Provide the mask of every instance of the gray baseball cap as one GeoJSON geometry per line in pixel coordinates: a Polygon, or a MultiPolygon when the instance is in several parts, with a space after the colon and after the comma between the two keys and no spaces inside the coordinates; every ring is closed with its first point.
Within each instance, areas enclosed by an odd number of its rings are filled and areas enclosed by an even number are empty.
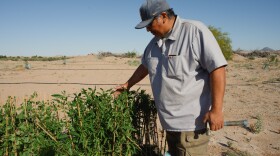
{"type": "Polygon", "coordinates": [[[140,8],[140,14],[142,21],[138,24],[136,25],[135,29],[141,29],[147,26],[153,21],[154,17],[155,17],[161,13],[168,10],[170,8],[166,0],[146,0],[142,5],[140,8]]]}

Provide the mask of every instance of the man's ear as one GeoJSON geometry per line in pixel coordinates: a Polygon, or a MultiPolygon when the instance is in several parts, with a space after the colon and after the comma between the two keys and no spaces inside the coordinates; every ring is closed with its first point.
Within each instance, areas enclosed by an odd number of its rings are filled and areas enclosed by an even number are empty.
{"type": "Polygon", "coordinates": [[[163,22],[165,23],[168,17],[166,12],[162,12],[161,14],[163,22]]]}

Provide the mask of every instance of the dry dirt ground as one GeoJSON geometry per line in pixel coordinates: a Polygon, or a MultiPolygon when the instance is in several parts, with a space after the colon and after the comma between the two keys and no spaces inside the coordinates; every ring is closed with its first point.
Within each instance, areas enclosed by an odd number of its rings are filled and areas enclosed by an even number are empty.
{"type": "MultiPolygon", "coordinates": [[[[234,55],[227,68],[227,81],[226,92],[224,102],[225,121],[248,120],[251,126],[260,121],[260,126],[255,126],[256,130],[260,130],[260,133],[254,133],[247,128],[235,126],[228,126],[217,132],[211,132],[210,151],[209,155],[224,155],[232,153],[232,149],[240,155],[251,155],[255,156],[268,155],[280,155],[280,62],[272,62],[265,58],[248,59],[238,55],[234,55]]],[[[40,100],[50,100],[52,94],[59,93],[65,90],[69,95],[78,92],[83,88],[97,88],[110,89],[126,81],[131,75],[137,66],[129,64],[134,60],[138,61],[141,59],[134,59],[110,57],[100,58],[91,54],[87,56],[76,56],[66,61],[66,66],[63,61],[43,62],[30,62],[31,66],[30,70],[24,69],[24,61],[0,61],[0,105],[4,104],[8,96],[16,96],[19,105],[25,98],[28,98],[33,92],[37,92],[40,100]]],[[[147,93],[151,94],[151,90],[148,78],[146,78],[131,89],[136,89],[140,88],[146,90],[147,93]]]]}

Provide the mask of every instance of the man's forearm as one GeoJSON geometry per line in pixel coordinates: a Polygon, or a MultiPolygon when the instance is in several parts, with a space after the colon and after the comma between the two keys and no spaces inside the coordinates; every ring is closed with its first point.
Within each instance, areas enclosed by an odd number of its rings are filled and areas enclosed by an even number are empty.
{"type": "Polygon", "coordinates": [[[210,73],[211,92],[212,98],[212,106],[210,111],[205,114],[203,122],[205,123],[208,122],[210,123],[210,129],[215,131],[220,129],[223,128],[224,123],[223,110],[223,100],[225,89],[226,80],[225,71],[225,67],[221,67],[215,70],[210,73]]]}
{"type": "Polygon", "coordinates": [[[141,64],[136,70],[131,77],[125,84],[126,84],[127,89],[129,89],[134,85],[140,81],[148,75],[148,71],[146,67],[145,67],[141,64]]]}
{"type": "Polygon", "coordinates": [[[223,107],[223,101],[225,90],[226,80],[225,67],[221,67],[213,71],[210,75],[211,86],[212,102],[212,107],[211,111],[222,111],[223,107]]]}

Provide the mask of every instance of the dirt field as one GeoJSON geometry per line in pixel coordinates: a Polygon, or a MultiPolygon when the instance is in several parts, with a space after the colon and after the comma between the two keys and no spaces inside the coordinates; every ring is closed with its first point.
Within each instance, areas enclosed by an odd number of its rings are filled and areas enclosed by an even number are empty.
{"type": "MultiPolygon", "coordinates": [[[[239,151],[239,155],[252,155],[256,156],[267,155],[280,155],[280,62],[271,62],[266,58],[248,59],[235,54],[233,60],[229,62],[227,69],[227,85],[224,105],[225,121],[242,120],[248,120],[252,125],[260,121],[260,126],[256,126],[254,130],[260,130],[260,133],[254,133],[245,128],[236,126],[229,126],[219,131],[211,133],[212,137],[209,145],[210,149],[210,156],[223,155],[228,154],[233,151],[239,151]]],[[[81,88],[98,88],[108,89],[113,88],[118,84],[125,82],[131,75],[137,66],[132,65],[128,62],[132,60],[140,61],[140,59],[134,59],[110,57],[100,58],[92,54],[87,56],[76,56],[66,61],[66,66],[63,61],[43,62],[30,62],[31,66],[30,70],[24,69],[24,61],[0,61],[0,105],[4,104],[8,96],[16,96],[19,105],[24,98],[28,98],[33,92],[37,92],[40,100],[50,100],[52,94],[59,93],[64,90],[70,95],[76,92],[80,92],[81,88]]],[[[131,89],[137,89],[140,87],[151,94],[151,89],[149,83],[148,77],[131,89]]]]}

